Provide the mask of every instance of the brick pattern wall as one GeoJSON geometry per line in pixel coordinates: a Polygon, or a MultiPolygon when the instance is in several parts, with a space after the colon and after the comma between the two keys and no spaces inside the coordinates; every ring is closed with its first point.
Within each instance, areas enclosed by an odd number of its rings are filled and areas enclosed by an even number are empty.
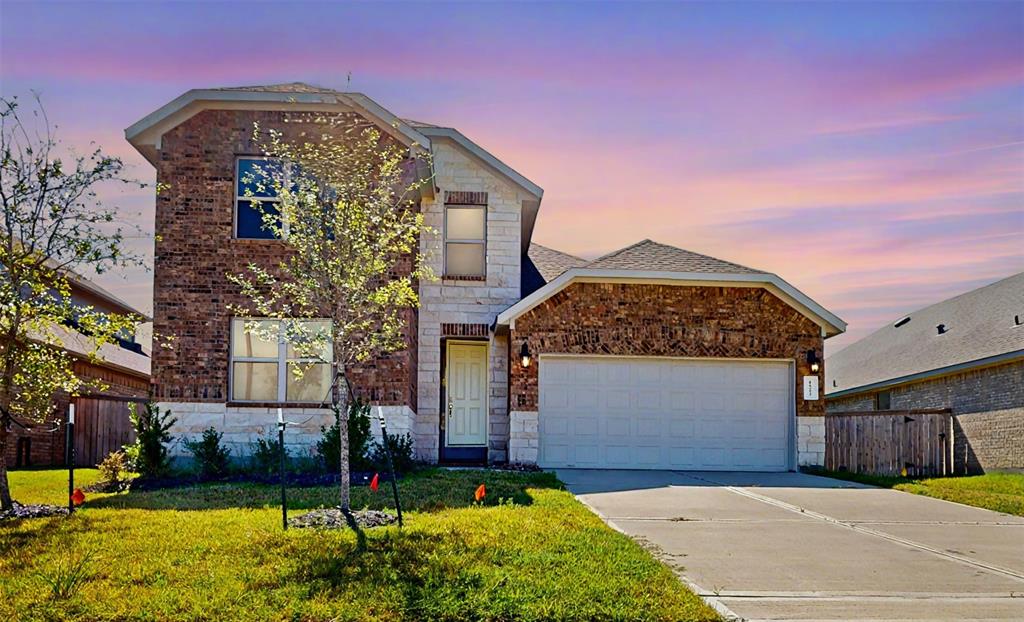
{"type": "Polygon", "coordinates": [[[441,328],[441,335],[447,337],[487,337],[490,333],[489,326],[485,324],[459,323],[442,323],[441,328]]]}
{"type": "MultiPolygon", "coordinates": [[[[950,408],[954,415],[954,463],[958,472],[981,472],[992,469],[1024,469],[1024,360],[1005,364],[893,387],[889,388],[892,410],[936,408],[950,408]]],[[[875,410],[875,392],[871,392],[826,400],[829,412],[875,410]]]]}
{"type": "Polygon", "coordinates": [[[474,325],[488,327],[470,329],[490,338],[488,448],[490,462],[507,460],[508,416],[508,341],[491,335],[489,328],[501,311],[520,299],[521,217],[522,200],[526,198],[517,188],[452,143],[439,139],[432,142],[437,199],[423,202],[421,207],[427,224],[434,232],[421,240],[421,250],[426,262],[436,275],[442,275],[444,262],[443,232],[446,203],[486,205],[486,276],[481,279],[443,279],[420,283],[419,348],[419,398],[413,432],[417,455],[423,460],[437,461],[440,441],[441,383],[441,339],[460,325],[474,325]]]}
{"type": "MultiPolygon", "coordinates": [[[[164,402],[228,402],[228,373],[230,318],[227,306],[246,302],[236,287],[226,280],[227,273],[244,273],[250,261],[271,269],[285,257],[286,246],[279,241],[234,239],[235,156],[260,154],[252,139],[254,121],[265,130],[278,129],[291,138],[302,132],[343,132],[346,128],[366,126],[369,122],[354,113],[340,113],[333,128],[317,124],[310,114],[268,111],[207,110],[196,115],[164,135],[156,179],[168,188],[156,197],[156,237],[154,278],[154,332],[159,338],[172,337],[169,348],[154,348],[153,363],[154,396],[164,402]]],[[[408,311],[406,336],[411,348],[381,358],[353,371],[354,383],[363,395],[383,404],[416,407],[417,313],[408,311]]]]}
{"type": "MultiPolygon", "coordinates": [[[[698,357],[792,359],[797,364],[795,391],[797,414],[802,417],[824,415],[824,400],[803,401],[801,376],[812,374],[806,362],[806,352],[815,348],[820,358],[823,342],[819,326],[764,289],[597,283],[574,283],[517,319],[511,338],[511,352],[519,352],[525,340],[534,358],[544,353],[591,354],[698,357]]],[[[538,365],[512,365],[511,370],[511,408],[515,411],[536,411],[538,400],[538,365]]]]}
{"type": "MultiPolygon", "coordinates": [[[[29,465],[36,466],[60,465],[64,463],[66,433],[63,424],[67,414],[70,401],[68,394],[61,393],[54,398],[52,415],[41,423],[22,421],[29,429],[13,426],[8,439],[6,455],[7,464],[12,467],[17,464],[17,455],[19,439],[29,439],[29,465]]],[[[79,378],[93,386],[83,387],[82,394],[102,394],[119,396],[144,397],[148,395],[150,386],[148,379],[126,373],[82,360],[73,362],[73,370],[79,378]]]]}

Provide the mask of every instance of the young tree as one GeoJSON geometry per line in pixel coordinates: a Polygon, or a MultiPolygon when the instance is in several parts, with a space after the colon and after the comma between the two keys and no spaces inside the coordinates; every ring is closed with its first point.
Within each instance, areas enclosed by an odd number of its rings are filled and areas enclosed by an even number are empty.
{"type": "Polygon", "coordinates": [[[118,210],[104,205],[97,196],[98,187],[108,182],[142,186],[124,176],[122,161],[97,149],[87,156],[71,156],[66,160],[60,156],[61,147],[37,99],[33,124],[20,118],[17,99],[0,99],[0,201],[3,207],[3,221],[0,227],[0,510],[12,508],[5,458],[11,426],[40,424],[54,413],[54,394],[61,391],[74,395],[83,385],[73,372],[74,357],[64,347],[72,339],[88,358],[98,358],[100,346],[116,341],[118,335],[134,330],[137,318],[108,313],[72,304],[69,274],[87,267],[99,271],[138,261],[124,251],[122,231],[113,224],[118,210]]]}
{"type": "Polygon", "coordinates": [[[312,120],[322,131],[290,137],[277,130],[262,132],[257,124],[253,135],[268,159],[247,176],[248,194],[262,213],[262,226],[284,241],[290,252],[276,267],[268,268],[250,264],[246,274],[229,275],[249,302],[230,307],[235,314],[247,317],[283,318],[278,322],[246,321],[246,331],[273,342],[281,338],[309,364],[292,366],[288,373],[300,378],[318,365],[333,369],[331,388],[324,396],[340,418],[340,508],[349,510],[349,457],[347,433],[348,403],[358,390],[350,384],[349,370],[352,366],[409,346],[404,340],[405,312],[419,305],[416,280],[434,278],[418,252],[419,237],[427,230],[422,214],[415,208],[419,190],[434,180],[414,173],[429,156],[419,146],[403,147],[372,126],[348,127],[349,117],[304,115],[301,120],[312,120]],[[273,203],[258,198],[276,197],[273,203]]]}

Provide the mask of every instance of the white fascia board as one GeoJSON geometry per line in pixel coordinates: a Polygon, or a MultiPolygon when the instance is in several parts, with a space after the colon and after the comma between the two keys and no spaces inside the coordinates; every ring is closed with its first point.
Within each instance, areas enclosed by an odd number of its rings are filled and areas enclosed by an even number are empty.
{"type": "Polygon", "coordinates": [[[204,109],[260,109],[268,105],[274,105],[276,109],[286,109],[294,105],[297,110],[310,109],[322,109],[329,106],[336,106],[354,110],[368,117],[405,144],[417,145],[426,150],[430,150],[430,142],[428,138],[364,95],[356,93],[290,93],[259,91],[239,91],[208,89],[192,89],[128,127],[125,131],[126,140],[141,150],[144,146],[159,149],[160,135],[204,109]]]}
{"type": "Polygon", "coordinates": [[[430,138],[447,138],[458,144],[468,152],[502,175],[539,201],[543,195],[543,189],[519,173],[453,128],[424,127],[418,128],[421,133],[430,138]]]}
{"type": "Polygon", "coordinates": [[[609,282],[649,284],[743,287],[764,287],[820,326],[826,338],[846,331],[846,323],[776,275],[768,273],[722,273],[610,270],[579,268],[572,268],[498,315],[497,324],[514,328],[515,319],[538,305],[548,298],[575,282],[609,282]]]}

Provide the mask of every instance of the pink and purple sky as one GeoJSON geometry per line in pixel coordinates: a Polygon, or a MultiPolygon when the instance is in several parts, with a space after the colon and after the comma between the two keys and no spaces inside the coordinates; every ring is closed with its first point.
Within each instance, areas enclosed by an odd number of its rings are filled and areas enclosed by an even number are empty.
{"type": "MultiPolygon", "coordinates": [[[[190,88],[299,81],[364,92],[398,115],[457,128],[546,190],[534,241],[590,258],[646,237],[777,273],[849,322],[848,334],[827,341],[831,353],[901,314],[1024,270],[1024,2],[919,3],[470,4],[213,3],[23,3],[4,0],[0,4],[0,95],[39,93],[65,141],[84,150],[91,140],[126,159],[134,175],[152,181],[153,169],[125,142],[122,129],[190,88]]],[[[151,275],[134,270],[98,280],[144,310],[151,310],[151,275]]],[[[153,196],[140,193],[119,197],[128,222],[138,222],[145,233],[131,243],[151,255],[153,196]]]]}

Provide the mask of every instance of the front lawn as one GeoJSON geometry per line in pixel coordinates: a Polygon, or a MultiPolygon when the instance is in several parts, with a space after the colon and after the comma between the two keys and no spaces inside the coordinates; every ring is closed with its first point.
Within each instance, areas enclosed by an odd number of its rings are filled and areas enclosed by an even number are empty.
{"type": "MultiPolygon", "coordinates": [[[[187,488],[115,494],[87,494],[86,504],[72,517],[0,522],[0,620],[111,619],[187,620],[714,620],[718,616],[678,581],[672,572],[626,537],[608,528],[546,473],[427,470],[401,481],[407,526],[360,531],[281,530],[278,488],[251,484],[207,484],[187,488]],[[472,505],[472,493],[481,482],[488,488],[484,508],[472,505]]],[[[62,503],[66,496],[66,471],[18,471],[10,473],[14,497],[24,503],[62,503]]],[[[334,504],[336,490],[324,487],[288,490],[291,511],[334,504]]],[[[353,507],[390,508],[389,488],[383,484],[377,493],[353,487],[353,507]]],[[[77,470],[76,484],[86,485],[97,479],[95,470],[77,470]]]]}
{"type": "Polygon", "coordinates": [[[1024,474],[1010,473],[992,473],[976,476],[916,479],[910,478],[864,475],[845,472],[822,471],[814,473],[830,477],[900,490],[1019,516],[1024,516],[1024,474]]]}

